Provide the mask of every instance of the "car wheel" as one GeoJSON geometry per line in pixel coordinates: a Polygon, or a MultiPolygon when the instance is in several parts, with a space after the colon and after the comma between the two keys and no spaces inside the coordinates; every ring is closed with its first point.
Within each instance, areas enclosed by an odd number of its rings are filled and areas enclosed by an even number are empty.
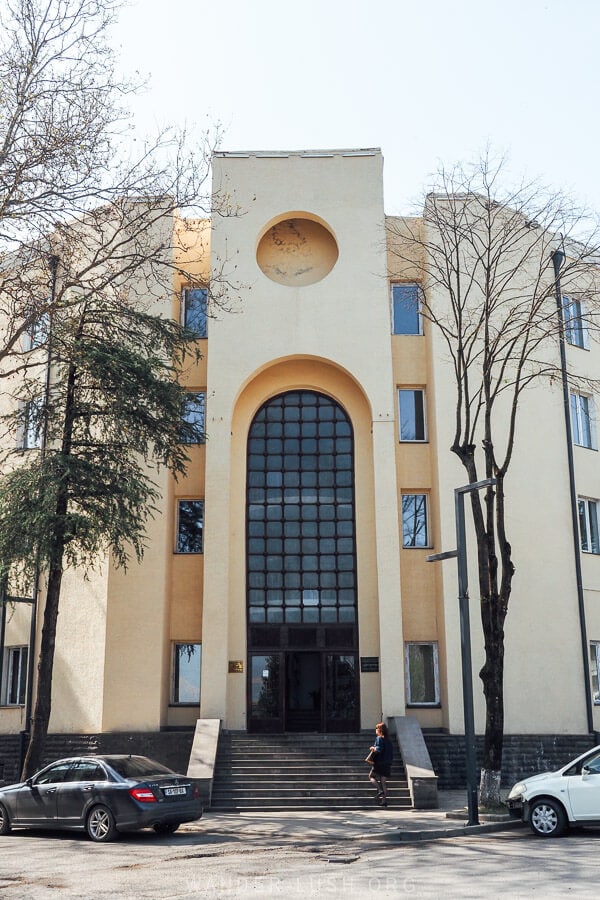
{"type": "Polygon", "coordinates": [[[6,835],[10,833],[11,829],[8,813],[4,805],[0,803],[0,836],[6,835]]]}
{"type": "Polygon", "coordinates": [[[181,823],[158,823],[153,826],[155,831],[159,835],[169,835],[175,833],[179,827],[181,823]]]}
{"type": "Polygon", "coordinates": [[[89,836],[94,842],[108,842],[116,839],[118,835],[114,817],[108,806],[98,805],[92,808],[88,815],[86,822],[86,829],[89,836]]]}
{"type": "Polygon", "coordinates": [[[529,819],[531,828],[535,834],[545,837],[557,837],[561,835],[565,832],[567,825],[567,818],[563,807],[556,801],[547,798],[543,798],[533,802],[530,807],[529,819]]]}

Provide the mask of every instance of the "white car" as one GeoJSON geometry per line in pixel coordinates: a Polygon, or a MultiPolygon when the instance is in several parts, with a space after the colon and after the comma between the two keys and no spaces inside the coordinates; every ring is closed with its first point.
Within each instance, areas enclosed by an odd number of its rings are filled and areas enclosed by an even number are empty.
{"type": "Polygon", "coordinates": [[[591,750],[554,772],[543,773],[522,780],[513,786],[506,801],[511,816],[527,822],[535,834],[545,837],[554,837],[563,834],[570,825],[600,825],[600,745],[591,750]]]}

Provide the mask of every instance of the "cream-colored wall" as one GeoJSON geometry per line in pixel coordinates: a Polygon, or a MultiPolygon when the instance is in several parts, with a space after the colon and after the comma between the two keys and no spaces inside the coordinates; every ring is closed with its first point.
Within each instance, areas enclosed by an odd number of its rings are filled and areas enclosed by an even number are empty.
{"type": "MultiPolygon", "coordinates": [[[[516,569],[505,629],[505,733],[578,733],[587,731],[585,713],[581,653],[573,556],[568,476],[561,387],[541,383],[523,393],[520,405],[515,452],[505,483],[507,518],[507,538],[511,542],[516,569]]],[[[467,481],[465,470],[449,449],[453,439],[454,380],[443,341],[435,328],[432,333],[435,386],[434,414],[437,422],[439,452],[437,456],[440,512],[440,529],[435,548],[436,552],[455,548],[454,489],[467,481]]],[[[461,666],[456,566],[452,560],[439,564],[443,584],[447,653],[448,727],[457,734],[463,729],[461,666]]],[[[484,731],[484,701],[477,673],[483,663],[483,643],[479,610],[476,559],[470,515],[469,499],[465,504],[468,538],[470,602],[476,731],[484,731]]],[[[442,303],[444,298],[430,295],[430,302],[442,303]]]]}
{"type": "MultiPolygon", "coordinates": [[[[63,576],[58,620],[52,684],[52,710],[49,728],[50,732],[94,732],[103,730],[105,652],[107,637],[107,595],[109,587],[109,569],[107,560],[100,559],[86,580],[81,571],[66,570],[63,576]]],[[[41,609],[38,621],[41,636],[41,609]]]]}
{"type": "MultiPolygon", "coordinates": [[[[300,383],[327,390],[317,376],[327,370],[345,373],[346,384],[355,382],[355,404],[362,393],[370,411],[372,432],[373,500],[360,513],[376,533],[376,542],[358,555],[359,579],[374,564],[379,615],[378,641],[381,670],[381,706],[385,715],[403,713],[404,705],[397,499],[395,461],[395,398],[390,349],[390,322],[381,185],[381,155],[377,152],[361,155],[334,153],[318,157],[293,154],[285,156],[217,154],[214,163],[214,191],[229,196],[242,212],[237,218],[215,218],[212,237],[213,266],[217,269],[229,259],[235,262],[235,280],[240,285],[235,313],[209,322],[208,388],[210,403],[206,457],[206,534],[203,634],[202,716],[220,716],[228,696],[227,727],[245,727],[245,678],[227,674],[228,659],[245,659],[244,520],[240,506],[244,482],[245,446],[249,412],[245,407],[253,381],[276,361],[295,360],[307,370],[300,383]],[[326,223],[337,241],[339,257],[330,274],[317,283],[298,288],[274,283],[261,272],[256,260],[256,246],[266,226],[278,217],[305,212],[326,223]],[[238,421],[244,423],[241,433],[231,431],[238,421]]],[[[362,718],[366,728],[381,711],[374,688],[364,687],[362,718]]],[[[364,626],[369,648],[374,646],[374,624],[361,616],[359,628],[362,643],[364,626]]],[[[285,386],[276,380],[271,391],[276,394],[285,386]]],[[[264,388],[260,402],[270,396],[264,388]]],[[[373,604],[370,619],[378,614],[373,604]]]]}

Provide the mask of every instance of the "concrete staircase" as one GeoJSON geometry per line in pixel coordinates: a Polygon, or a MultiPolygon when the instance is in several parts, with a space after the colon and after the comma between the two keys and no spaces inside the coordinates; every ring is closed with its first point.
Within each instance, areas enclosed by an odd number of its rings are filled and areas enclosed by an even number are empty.
{"type": "MultiPolygon", "coordinates": [[[[375,807],[374,790],[368,779],[369,766],[363,761],[373,740],[372,732],[357,734],[248,734],[244,732],[222,732],[219,739],[213,785],[211,809],[219,812],[253,810],[270,811],[336,809],[362,809],[375,807]]],[[[410,797],[400,758],[396,751],[392,777],[388,782],[389,808],[410,807],[410,797]]]]}

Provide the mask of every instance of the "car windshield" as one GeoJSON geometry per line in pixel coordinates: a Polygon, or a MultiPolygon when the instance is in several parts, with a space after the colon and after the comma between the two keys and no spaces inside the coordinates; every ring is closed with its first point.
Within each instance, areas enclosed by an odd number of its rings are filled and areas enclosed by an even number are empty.
{"type": "Polygon", "coordinates": [[[125,778],[134,778],[173,774],[171,770],[153,760],[143,757],[133,756],[131,757],[110,757],[106,758],[107,763],[120,775],[125,778]]]}

